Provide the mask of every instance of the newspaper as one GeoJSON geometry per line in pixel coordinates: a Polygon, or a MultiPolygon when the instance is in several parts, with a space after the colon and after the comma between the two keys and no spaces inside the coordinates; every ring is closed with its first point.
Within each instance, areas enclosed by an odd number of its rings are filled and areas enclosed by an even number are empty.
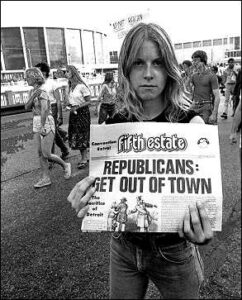
{"type": "Polygon", "coordinates": [[[91,125],[90,140],[90,175],[96,177],[95,185],[97,190],[90,200],[90,206],[87,214],[83,221],[82,226],[82,231],[125,231],[148,232],[176,232],[178,227],[190,205],[194,205],[198,201],[204,203],[212,226],[212,231],[221,231],[222,223],[222,187],[218,127],[213,125],[195,124],[143,122],[106,125],[91,125]]]}

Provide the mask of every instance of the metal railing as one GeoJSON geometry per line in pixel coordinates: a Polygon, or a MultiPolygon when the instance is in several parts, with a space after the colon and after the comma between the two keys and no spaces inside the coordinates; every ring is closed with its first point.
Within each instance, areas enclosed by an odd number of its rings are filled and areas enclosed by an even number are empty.
{"type": "MultiPolygon", "coordinates": [[[[16,91],[16,92],[9,90],[10,91],[1,92],[1,108],[8,107],[16,106],[19,105],[23,105],[28,101],[29,95],[29,91],[16,91]]],[[[89,85],[91,92],[91,99],[94,100],[98,97],[101,87],[102,84],[91,84],[89,85]]],[[[63,86],[60,90],[61,101],[64,101],[64,95],[65,91],[63,86]]]]}
{"type": "MultiPolygon", "coordinates": [[[[24,106],[27,102],[29,98],[29,92],[28,90],[22,91],[15,91],[8,90],[10,91],[1,92],[1,115],[5,112],[11,111],[14,113],[18,111],[21,112],[25,111],[24,106]]],[[[91,91],[91,99],[93,102],[93,104],[96,104],[96,100],[100,92],[101,87],[101,83],[97,84],[89,84],[89,87],[91,91]]],[[[65,93],[65,87],[61,87],[60,90],[59,88],[61,101],[64,105],[65,93]]]]}

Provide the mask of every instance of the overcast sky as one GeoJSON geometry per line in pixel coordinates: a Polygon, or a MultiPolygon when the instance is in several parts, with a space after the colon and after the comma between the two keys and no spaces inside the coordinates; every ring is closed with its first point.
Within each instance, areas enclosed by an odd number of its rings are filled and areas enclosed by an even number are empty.
{"type": "Polygon", "coordinates": [[[109,24],[135,14],[149,12],[149,21],[155,22],[162,26],[168,33],[174,43],[199,40],[210,38],[224,37],[230,35],[241,35],[241,1],[136,1],[51,1],[1,1],[1,26],[43,26],[72,27],[92,29],[106,33],[110,36],[112,28],[109,24]]]}

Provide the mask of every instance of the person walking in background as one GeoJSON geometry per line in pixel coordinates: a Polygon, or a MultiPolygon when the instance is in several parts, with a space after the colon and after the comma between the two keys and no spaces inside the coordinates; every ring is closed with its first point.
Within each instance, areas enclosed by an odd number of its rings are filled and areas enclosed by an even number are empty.
{"type": "Polygon", "coordinates": [[[68,136],[70,148],[74,150],[80,150],[81,155],[81,159],[78,163],[77,168],[81,169],[86,167],[88,163],[87,152],[88,147],[89,149],[90,127],[91,122],[89,106],[91,102],[90,101],[90,90],[88,86],[82,79],[77,70],[75,66],[69,64],[66,69],[66,76],[68,80],[69,89],[68,94],[69,99],[68,100],[71,108],[69,118],[68,136]]]}
{"type": "Polygon", "coordinates": [[[223,63],[220,63],[218,66],[218,72],[219,76],[223,76],[224,71],[225,69],[223,63]]]}
{"type": "Polygon", "coordinates": [[[230,98],[233,94],[234,89],[236,81],[237,73],[235,69],[234,60],[234,58],[229,58],[228,61],[228,66],[225,70],[223,74],[223,82],[225,85],[225,99],[224,103],[223,112],[220,118],[227,119],[228,113],[228,109],[230,98]]]}
{"type": "Polygon", "coordinates": [[[218,71],[218,67],[217,66],[213,66],[212,65],[211,70],[217,77],[219,85],[219,87],[222,82],[222,76],[219,75],[218,71]]]}
{"type": "Polygon", "coordinates": [[[239,102],[235,111],[234,117],[233,121],[229,138],[230,139],[230,143],[233,144],[237,143],[237,135],[239,132],[239,138],[240,156],[240,163],[242,162],[241,155],[241,89],[240,92],[240,97],[239,102]]]}
{"type": "MultiPolygon", "coordinates": [[[[42,63],[38,63],[35,67],[39,68],[43,75],[45,79],[45,84],[41,87],[47,92],[50,102],[51,106],[52,116],[54,117],[55,125],[55,141],[56,145],[60,148],[62,153],[61,156],[62,159],[65,160],[69,154],[69,150],[67,146],[66,147],[65,142],[62,137],[63,135],[63,130],[58,129],[63,123],[62,107],[60,99],[59,88],[60,87],[56,84],[55,80],[49,77],[50,72],[50,68],[48,64],[43,62],[42,63]]],[[[52,148],[52,153],[55,153],[55,147],[54,142],[52,148]]]]}
{"type": "Polygon", "coordinates": [[[114,115],[115,111],[115,107],[116,89],[115,85],[113,72],[108,72],[105,74],[105,78],[99,95],[97,101],[100,101],[101,103],[100,107],[99,112],[98,124],[102,124],[105,120],[106,122],[107,117],[111,117],[114,115]]]}
{"type": "Polygon", "coordinates": [[[185,87],[185,91],[190,99],[192,98],[192,95],[193,89],[191,81],[192,69],[192,62],[189,60],[184,60],[182,64],[182,69],[183,67],[184,72],[182,76],[183,82],[185,87]]]}
{"type": "Polygon", "coordinates": [[[232,99],[233,103],[233,110],[232,117],[234,116],[235,112],[240,100],[241,90],[241,69],[239,69],[238,72],[236,79],[235,87],[234,87],[232,99]]]}
{"type": "Polygon", "coordinates": [[[198,50],[193,53],[192,58],[193,62],[194,72],[191,78],[191,81],[194,87],[193,96],[193,107],[194,111],[198,113],[203,119],[206,124],[210,123],[211,124],[217,124],[217,117],[220,100],[219,88],[217,76],[211,72],[207,66],[207,53],[201,50],[198,50]],[[213,101],[212,94],[214,95],[214,105],[213,101]]]}
{"type": "Polygon", "coordinates": [[[223,74],[225,69],[223,65],[223,63],[219,63],[221,64],[218,64],[218,76],[220,76],[222,80],[221,79],[220,87],[220,91],[223,96],[225,96],[225,90],[224,92],[225,86],[223,82],[223,74]]]}
{"type": "Polygon", "coordinates": [[[64,170],[64,178],[68,180],[71,176],[71,163],[66,163],[58,156],[50,152],[54,141],[55,131],[55,124],[54,119],[51,113],[50,102],[47,93],[43,87],[45,80],[41,71],[37,68],[31,68],[26,70],[26,78],[28,85],[33,86],[33,89],[29,99],[25,106],[26,109],[33,109],[33,131],[35,135],[42,173],[42,177],[34,186],[35,188],[39,188],[50,185],[51,181],[49,173],[48,160],[52,161],[60,165],[64,170]]]}
{"type": "MultiPolygon", "coordinates": [[[[213,73],[217,76],[220,92],[221,90],[222,86],[221,88],[222,80],[222,76],[219,75],[218,71],[218,67],[216,66],[212,66],[211,69],[212,73],[213,73]]],[[[212,102],[214,106],[214,103],[215,97],[213,93],[212,94],[212,102]]]]}
{"type": "MultiPolygon", "coordinates": [[[[199,203],[189,207],[176,233],[152,233],[114,232],[111,239],[110,274],[110,299],[144,299],[148,285],[149,280],[153,281],[164,299],[199,299],[199,289],[203,279],[203,264],[197,246],[208,243],[214,237],[204,204],[199,203]]],[[[139,23],[130,30],[125,37],[119,54],[119,86],[123,91],[123,98],[124,108],[112,117],[106,120],[106,124],[129,122],[141,122],[146,121],[157,122],[192,123],[204,124],[203,119],[190,109],[190,101],[184,96],[181,76],[173,45],[167,33],[159,25],[151,23],[147,24],[139,23]]],[[[73,188],[67,199],[76,211],[78,217],[84,218],[88,210],[88,204],[96,189],[93,185],[95,181],[95,177],[86,177],[73,188]]]]}

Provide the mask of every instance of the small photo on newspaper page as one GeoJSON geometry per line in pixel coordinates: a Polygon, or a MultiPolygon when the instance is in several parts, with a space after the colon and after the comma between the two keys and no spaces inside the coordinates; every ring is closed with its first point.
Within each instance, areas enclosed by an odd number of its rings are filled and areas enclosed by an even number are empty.
{"type": "Polygon", "coordinates": [[[187,124],[146,122],[128,123],[105,125],[91,125],[90,150],[90,164],[89,175],[96,178],[95,184],[96,190],[89,203],[89,210],[82,224],[82,231],[105,231],[154,232],[178,232],[178,227],[190,205],[196,206],[196,202],[204,203],[213,231],[222,231],[222,204],[223,200],[222,191],[221,168],[218,127],[213,125],[199,124],[187,124]]]}

